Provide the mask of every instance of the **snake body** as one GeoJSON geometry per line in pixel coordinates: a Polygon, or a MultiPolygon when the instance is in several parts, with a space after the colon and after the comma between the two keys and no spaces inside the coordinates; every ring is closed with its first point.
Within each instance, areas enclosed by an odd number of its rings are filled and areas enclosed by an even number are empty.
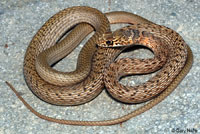
{"type": "MultiPolygon", "coordinates": [[[[36,34],[33,38],[26,52],[24,62],[24,74],[26,81],[33,93],[41,99],[49,103],[59,105],[76,105],[85,103],[91,100],[97,96],[102,90],[104,85],[103,80],[103,76],[104,68],[123,50],[121,49],[116,49],[98,48],[97,50],[95,43],[103,33],[110,32],[109,23],[107,19],[102,13],[95,9],[87,7],[71,7],[73,8],[68,8],[58,13],[48,20],[36,34]],[[77,42],[75,39],[69,43],[68,48],[64,45],[69,42],[64,39],[65,42],[58,45],[53,46],[62,35],[68,30],[75,25],[81,23],[88,23],[92,25],[95,30],[95,34],[88,41],[81,51],[78,60],[77,65],[77,69],[73,72],[63,74],[63,72],[59,72],[50,68],[50,65],[66,55],[64,51],[69,49],[70,46],[73,50],[76,46],[76,45],[72,47],[72,43],[77,42]],[[59,81],[59,78],[64,79],[65,77],[69,80],[67,84],[66,81],[62,80],[59,81]],[[65,46],[66,48],[64,49],[60,45],[65,46]],[[58,59],[56,55],[57,55],[61,55],[58,59]],[[88,77],[85,79],[84,73],[88,77]],[[75,22],[73,16],[76,16],[75,22]],[[38,60],[39,55],[42,58],[38,60]],[[70,75],[67,78],[66,75],[70,75]],[[61,85],[64,84],[65,86],[61,85]]],[[[128,13],[116,12],[118,13],[111,13],[107,15],[110,23],[136,23],[136,17],[139,22],[139,20],[144,21],[145,19],[135,16],[133,21],[123,19],[131,15],[128,13]],[[122,14],[116,18],[117,15],[122,14]]],[[[69,38],[79,32],[80,32],[83,38],[93,29],[87,29],[92,26],[85,24],[87,28],[81,29],[82,25],[78,27],[71,33],[69,38]]]]}
{"type": "MultiPolygon", "coordinates": [[[[139,25],[146,26],[150,26],[150,29],[147,28],[142,31],[148,30],[146,31],[156,28],[155,35],[168,36],[164,31],[168,32],[167,28],[156,25],[149,21],[143,18],[133,14],[125,12],[114,12],[106,14],[107,19],[102,13],[95,9],[88,7],[73,7],[62,10],[47,21],[36,34],[33,38],[28,48],[27,49],[24,61],[24,75],[27,83],[32,92],[41,99],[49,103],[59,105],[76,105],[88,102],[97,96],[101,92],[104,85],[103,74],[105,70],[124,48],[125,47],[114,48],[102,47],[100,46],[96,47],[95,44],[100,36],[110,31],[108,19],[112,23],[130,23],[136,25],[131,29],[142,30],[139,25]],[[43,65],[40,64],[36,65],[36,61],[41,52],[50,51],[50,47],[54,45],[66,31],[78,24],[80,24],[74,28],[80,30],[79,28],[85,26],[88,30],[83,37],[95,29],[95,34],[82,49],[78,59],[79,59],[80,63],[78,63],[77,68],[74,72],[68,73],[70,77],[66,79],[74,78],[68,83],[62,81],[57,85],[43,80],[36,70],[40,70],[43,65]],[[75,79],[77,75],[79,78],[75,79]],[[147,24],[141,24],[143,23],[149,23],[147,24]],[[165,30],[159,30],[160,28],[165,30]]],[[[161,101],[173,91],[187,73],[191,67],[193,58],[191,50],[183,41],[185,47],[183,56],[185,60],[185,64],[182,65],[180,71],[176,73],[173,79],[166,89],[162,93],[159,91],[161,94],[142,107],[136,110],[131,113],[116,119],[104,121],[80,121],[56,119],[42,115],[33,109],[17,92],[12,85],[6,82],[28,109],[41,118],[46,120],[63,124],[78,125],[111,125],[125,121],[149,109],[161,101]]],[[[50,54],[44,54],[44,59],[48,61],[45,63],[47,67],[66,55],[66,54],[56,57],[61,52],[50,54]]],[[[168,44],[180,41],[176,39],[181,36],[177,34],[171,34],[170,40],[166,40],[168,44]]],[[[161,67],[149,68],[149,72],[154,71],[161,67]]],[[[59,75],[61,73],[49,68],[47,69],[59,75]]],[[[164,55],[162,62],[170,62],[170,60],[166,60],[164,55]]],[[[75,48],[71,46],[71,47],[66,48],[71,50],[75,48]]],[[[58,43],[61,43],[67,41],[64,39],[58,43]]],[[[155,58],[159,53],[160,52],[155,52],[155,58]]],[[[81,41],[74,41],[76,45],[81,41]]],[[[156,44],[157,39],[152,42],[156,44]]],[[[75,32],[72,31],[72,37],[75,32]]],[[[162,42],[157,42],[158,44],[162,44],[162,42]]],[[[121,96],[115,96],[121,99],[121,96]]],[[[63,78],[66,73],[62,76],[60,77],[63,78]]],[[[162,46],[160,50],[163,50],[162,46]]],[[[44,78],[49,76],[44,76],[44,78]]]]}
{"type": "Polygon", "coordinates": [[[172,30],[166,27],[153,24],[138,24],[122,28],[114,32],[113,34],[107,35],[107,38],[101,40],[102,43],[99,43],[100,46],[107,47],[120,47],[129,45],[134,44],[140,44],[144,45],[148,47],[153,51],[156,56],[158,61],[153,59],[151,63],[149,60],[146,61],[143,59],[139,62],[136,61],[136,59],[121,59],[111,64],[109,69],[106,70],[105,79],[105,84],[107,89],[112,96],[118,100],[127,103],[138,103],[146,101],[151,99],[162,92],[162,91],[167,88],[174,79],[180,72],[185,65],[187,58],[187,46],[185,42],[179,34],[172,30]],[[141,74],[148,73],[150,67],[152,70],[152,65],[156,66],[163,65],[158,62],[159,61],[163,63],[165,62],[161,59],[167,59],[166,63],[162,69],[152,78],[146,82],[137,86],[131,87],[122,85],[117,81],[123,76],[134,74],[141,74]],[[163,43],[152,43],[153,39],[154,39],[163,43]],[[157,57],[155,51],[160,51],[160,53],[157,57]],[[112,42],[111,45],[105,42],[112,42]],[[158,48],[158,46],[163,48],[164,49],[158,48]],[[146,69],[143,67],[145,65],[146,69]],[[158,65],[155,64],[158,63],[158,65]]]}
{"type": "MultiPolygon", "coordinates": [[[[24,62],[24,74],[26,81],[33,93],[41,99],[49,103],[59,105],[76,105],[88,102],[95,97],[101,92],[103,87],[103,83],[102,79],[103,75],[101,76],[102,70],[97,70],[91,71],[91,66],[92,58],[96,50],[95,40],[99,39],[99,36],[109,30],[109,23],[106,17],[102,13],[95,9],[87,7],[72,7],[61,11],[48,20],[35,35],[26,51],[24,62]],[[80,83],[76,84],[71,83],[71,85],[63,86],[55,82],[59,78],[62,73],[62,71],[58,77],[50,77],[50,78],[54,84],[51,84],[45,80],[37,73],[36,68],[37,70],[36,61],[37,57],[42,51],[46,50],[49,52],[47,48],[53,46],[62,35],[68,30],[77,24],[81,23],[88,23],[92,25],[95,30],[95,34],[88,41],[81,51],[78,59],[78,63],[77,68],[74,72],[70,72],[68,79],[72,81],[79,82],[82,76],[84,79],[84,73],[87,77],[87,72],[90,72],[90,75],[80,83]],[[95,75],[99,73],[100,75],[95,75]]],[[[100,64],[101,61],[94,58],[94,64],[100,64]]],[[[46,58],[51,60],[53,64],[55,60],[50,59],[53,54],[46,58]]],[[[99,57],[96,57],[100,59],[102,54],[95,54],[99,57]]],[[[76,41],[72,41],[71,45],[76,41]]],[[[79,32],[79,28],[78,30],[75,32],[79,32]]]]}

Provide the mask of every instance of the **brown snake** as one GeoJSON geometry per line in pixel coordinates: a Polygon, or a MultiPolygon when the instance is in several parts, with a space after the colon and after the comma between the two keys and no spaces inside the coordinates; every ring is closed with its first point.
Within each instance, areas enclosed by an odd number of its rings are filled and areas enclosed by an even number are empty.
{"type": "MultiPolygon", "coordinates": [[[[102,34],[109,30],[109,24],[104,23],[108,23],[104,16],[98,11],[92,8],[86,7],[73,7],[61,11],[48,20],[33,38],[26,52],[24,63],[24,74],[26,81],[33,93],[46,102],[59,105],[76,105],[85,103],[96,97],[101,92],[104,85],[103,78],[104,69],[107,67],[124,48],[114,48],[100,47],[96,48],[95,43],[102,34]],[[85,45],[81,51],[89,50],[90,53],[85,54],[86,58],[88,55],[88,62],[92,61],[86,69],[81,78],[85,78],[84,74],[88,75],[84,80],[73,82],[76,83],[68,86],[56,86],[45,81],[40,77],[36,71],[35,64],[36,58],[40,52],[55,44],[60,37],[71,27],[82,22],[90,23],[96,31],[92,38],[88,42],[93,45],[85,45]],[[69,28],[69,24],[71,24],[69,28]]],[[[17,92],[8,82],[6,82],[29,110],[39,117],[46,120],[63,124],[76,125],[111,125],[123,122],[133,117],[146,111],[161,101],[171,93],[181,81],[190,69],[193,59],[192,53],[190,49],[176,32],[163,26],[153,24],[149,21],[131,13],[123,12],[113,12],[106,15],[111,23],[129,23],[134,24],[131,29],[137,30],[141,34],[143,30],[143,36],[149,36],[150,32],[162,40],[169,45],[178,43],[176,49],[170,54],[166,53],[169,59],[165,62],[170,66],[170,56],[174,55],[185,59],[185,63],[181,62],[182,67],[176,67],[180,70],[176,73],[175,73],[173,77],[165,88],[158,92],[159,95],[143,106],[128,114],[119,118],[105,121],[79,121],[56,119],[42,115],[33,109],[17,92]],[[175,54],[176,50],[179,52],[185,52],[181,56],[175,54]],[[184,49],[179,50],[178,44],[184,47],[184,49]],[[154,32],[151,31],[155,28],[154,32]],[[149,23],[147,24],[141,24],[143,23],[149,23]]],[[[154,41],[152,36],[152,42],[154,43],[163,44],[163,42],[157,42],[157,37],[154,41]]],[[[81,25],[89,28],[91,33],[92,29],[88,24],[81,24],[81,25]]],[[[58,59],[54,59],[48,63],[49,65],[55,62],[58,59]]],[[[77,70],[83,70],[78,62],[77,70]]],[[[79,61],[82,61],[80,54],[79,56],[79,61]]],[[[155,57],[160,54],[155,52],[155,57]]],[[[126,67],[121,70],[126,72],[126,67]]],[[[106,76],[104,81],[108,80],[106,76]]],[[[124,96],[116,96],[120,98],[124,96]]],[[[151,70],[158,70],[150,68],[151,70]]],[[[164,68],[160,71],[163,72],[164,68]]],[[[164,78],[165,76],[159,76],[164,78]]],[[[164,67],[168,65],[164,65],[164,67]]]]}
{"type": "Polygon", "coordinates": [[[153,51],[158,61],[151,59],[146,61],[142,58],[139,62],[135,59],[121,59],[110,65],[110,68],[106,69],[105,82],[106,88],[113,97],[123,102],[128,103],[138,103],[146,101],[151,99],[163,91],[170,84],[183,68],[186,62],[187,58],[187,46],[185,42],[179,34],[172,30],[166,27],[153,24],[134,24],[129,26],[128,26],[115,31],[114,33],[108,34],[102,39],[100,39],[99,45],[103,47],[120,47],[135,44],[133,45],[140,44],[144,45],[148,47],[153,51]],[[121,85],[118,81],[122,76],[126,76],[132,74],[142,74],[151,72],[152,66],[157,64],[163,66],[158,62],[159,61],[165,64],[164,67],[152,78],[146,82],[137,86],[132,87],[121,85]],[[158,56],[155,52],[160,50],[160,54],[158,56]],[[154,43],[153,40],[154,38],[158,43],[154,43]],[[159,44],[158,41],[163,42],[159,44]],[[157,47],[161,47],[162,45],[162,49],[157,47]],[[166,63],[164,62],[167,59],[166,63]]]}

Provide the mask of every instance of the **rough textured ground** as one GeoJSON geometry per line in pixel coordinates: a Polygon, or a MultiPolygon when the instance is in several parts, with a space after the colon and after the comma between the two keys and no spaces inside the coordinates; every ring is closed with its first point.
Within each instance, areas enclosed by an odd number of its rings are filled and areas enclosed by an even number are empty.
{"type": "MultiPolygon", "coordinates": [[[[131,134],[136,133],[140,134],[147,133],[180,133],[192,131],[200,133],[200,106],[199,102],[200,98],[200,58],[199,54],[200,50],[199,46],[200,42],[200,0],[162,0],[157,1],[147,0],[109,0],[96,1],[90,0],[78,0],[74,1],[58,0],[53,1],[49,0],[1,0],[0,3],[0,134],[60,134],[64,133],[73,134],[79,133],[96,134],[131,134]],[[97,8],[103,12],[118,10],[127,11],[140,15],[156,23],[167,26],[177,31],[182,36],[192,49],[194,56],[194,63],[190,72],[172,94],[159,104],[148,111],[120,125],[100,127],[70,126],[57,124],[45,121],[37,117],[30,112],[25,107],[17,98],[11,90],[5,85],[4,80],[10,81],[28,102],[38,111],[49,116],[53,117],[69,119],[88,120],[96,120],[109,119],[123,115],[139,106],[122,104],[113,100],[104,92],[93,101],[84,105],[73,107],[65,107],[53,106],[42,101],[35,97],[28,88],[24,80],[22,70],[24,53],[32,37],[47,19],[57,12],[65,8],[78,5],[85,5],[97,8]]],[[[76,60],[80,47],[66,59],[57,65],[57,68],[61,70],[72,70],[75,66],[76,60]]],[[[148,78],[145,77],[133,77],[123,80],[125,83],[132,84],[142,82],[148,78]]],[[[148,51],[143,50],[130,53],[134,56],[148,51]]]]}

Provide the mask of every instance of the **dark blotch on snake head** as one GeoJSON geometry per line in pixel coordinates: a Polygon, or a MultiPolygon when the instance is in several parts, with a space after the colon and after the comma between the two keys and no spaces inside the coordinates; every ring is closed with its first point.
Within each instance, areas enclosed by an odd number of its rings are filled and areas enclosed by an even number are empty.
{"type": "Polygon", "coordinates": [[[139,33],[141,32],[137,31],[139,30],[133,29],[131,30],[133,35],[132,34],[132,39],[134,42],[134,40],[139,38],[139,33]]]}

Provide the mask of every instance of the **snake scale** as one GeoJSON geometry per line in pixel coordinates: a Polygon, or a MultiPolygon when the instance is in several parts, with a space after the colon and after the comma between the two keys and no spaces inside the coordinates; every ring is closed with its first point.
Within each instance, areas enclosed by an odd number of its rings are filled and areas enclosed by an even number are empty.
{"type": "Polygon", "coordinates": [[[29,110],[39,117],[46,120],[62,124],[75,125],[111,125],[123,122],[148,110],[160,102],[172,92],[181,81],[191,68],[193,60],[192,52],[178,33],[166,27],[155,24],[139,16],[126,12],[112,12],[104,14],[94,8],[86,7],[72,7],[63,10],[51,17],[40,29],[33,38],[26,52],[24,62],[24,75],[27,83],[32,92],[41,99],[49,103],[59,105],[77,105],[85,103],[95,98],[102,90],[104,86],[104,82],[110,94],[115,98],[123,102],[134,103],[150,100],[147,104],[124,116],[114,119],[102,121],[83,121],[55,119],[41,114],[34,110],[19,94],[10,83],[6,82],[6,84],[10,87],[29,110]],[[50,68],[50,66],[68,54],[80,43],[83,38],[93,31],[94,28],[95,32],[82,49],[79,55],[78,60],[77,67],[75,71],[67,73],[62,73],[50,68]],[[129,43],[134,43],[144,45],[150,48],[154,53],[154,58],[150,59],[132,59],[129,65],[129,59],[122,59],[114,61],[119,54],[131,44],[129,43]],[[119,84],[118,80],[122,75],[153,72],[161,68],[161,71],[155,76],[136,90],[131,87],[126,87],[119,84]],[[128,23],[132,25],[111,33],[109,23],[128,23]],[[48,81],[41,79],[47,77],[44,72],[50,72],[49,75],[59,75],[53,82],[48,82],[52,79],[50,77],[48,81]],[[67,37],[61,40],[60,38],[73,27],[75,27],[68,35],[67,37]],[[61,78],[57,84],[53,83],[60,77],[61,78]],[[148,88],[149,84],[151,88],[147,91],[143,90],[148,88]],[[69,45],[64,48],[66,41],[69,45]],[[156,85],[160,85],[160,87],[154,89],[156,85]],[[142,67],[138,69],[137,64],[142,67]],[[51,50],[53,45],[53,47],[56,51],[51,50]],[[129,41],[127,45],[124,41],[129,41]],[[114,92],[111,90],[118,88],[114,92]],[[75,38],[75,35],[81,36],[75,38]],[[99,46],[95,46],[97,42],[99,46]],[[137,97],[135,100],[133,96],[137,97]],[[66,53],[63,54],[65,49],[66,53]]]}

